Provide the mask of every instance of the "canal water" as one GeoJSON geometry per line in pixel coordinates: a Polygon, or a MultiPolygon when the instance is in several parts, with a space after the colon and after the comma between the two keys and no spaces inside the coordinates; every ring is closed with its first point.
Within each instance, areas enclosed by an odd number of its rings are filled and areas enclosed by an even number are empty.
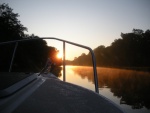
{"type": "MultiPolygon", "coordinates": [[[[112,101],[118,105],[127,113],[150,113],[150,73],[148,72],[137,71],[131,70],[120,69],[110,68],[104,68],[98,67],[97,69],[98,77],[99,89],[99,93],[112,101]]],[[[93,72],[93,71],[92,67],[82,66],[66,66],[66,81],[89,89],[95,91],[93,72]]],[[[63,76],[58,77],[62,80],[63,80],[63,76]]],[[[62,76],[63,75],[63,71],[61,71],[62,76]]]]}

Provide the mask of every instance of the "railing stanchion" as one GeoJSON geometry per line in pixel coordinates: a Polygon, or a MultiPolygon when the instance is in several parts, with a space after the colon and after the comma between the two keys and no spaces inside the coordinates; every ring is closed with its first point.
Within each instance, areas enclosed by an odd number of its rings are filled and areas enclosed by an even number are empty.
{"type": "Polygon", "coordinates": [[[9,70],[10,73],[12,68],[12,67],[15,55],[18,44],[18,42],[16,42],[15,47],[13,53],[13,54],[10,65],[9,70]]]}
{"type": "Polygon", "coordinates": [[[98,94],[99,93],[98,84],[98,79],[96,65],[96,61],[94,53],[90,48],[90,50],[92,57],[93,66],[94,78],[95,86],[95,90],[98,94]]]}
{"type": "MultiPolygon", "coordinates": [[[[98,79],[96,65],[96,61],[94,53],[92,49],[86,46],[82,45],[72,42],[56,38],[52,37],[42,37],[38,39],[52,39],[60,41],[64,42],[63,43],[63,81],[66,81],[66,77],[65,62],[65,43],[71,44],[79,47],[84,48],[89,50],[92,56],[93,66],[94,75],[95,89],[96,92],[99,93],[98,86],[98,79]]],[[[0,45],[11,43],[16,43],[13,55],[11,62],[10,68],[9,71],[10,73],[12,66],[16,50],[17,47],[19,42],[24,41],[32,40],[36,40],[39,38],[33,38],[35,39],[31,39],[17,40],[13,41],[5,42],[0,43],[0,45]]]]}
{"type": "Polygon", "coordinates": [[[63,81],[67,81],[65,80],[66,78],[66,73],[65,70],[66,72],[65,67],[65,41],[63,41],[63,81]]]}

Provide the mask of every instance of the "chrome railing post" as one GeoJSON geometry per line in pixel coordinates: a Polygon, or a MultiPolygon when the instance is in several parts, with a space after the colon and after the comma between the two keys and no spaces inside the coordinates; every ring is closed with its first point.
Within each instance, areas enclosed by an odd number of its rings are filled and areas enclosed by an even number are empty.
{"type": "Polygon", "coordinates": [[[96,65],[96,59],[93,51],[90,49],[90,52],[92,56],[93,68],[94,75],[95,89],[96,92],[99,93],[98,86],[98,79],[96,65]]]}
{"type": "Polygon", "coordinates": [[[11,72],[12,67],[15,55],[18,44],[18,42],[16,42],[15,47],[13,53],[13,54],[10,65],[9,72],[11,72]]]}
{"type": "Polygon", "coordinates": [[[64,74],[66,74],[65,70],[66,72],[65,67],[65,41],[63,41],[63,81],[67,81],[64,79],[66,79],[66,75],[64,74]]]}

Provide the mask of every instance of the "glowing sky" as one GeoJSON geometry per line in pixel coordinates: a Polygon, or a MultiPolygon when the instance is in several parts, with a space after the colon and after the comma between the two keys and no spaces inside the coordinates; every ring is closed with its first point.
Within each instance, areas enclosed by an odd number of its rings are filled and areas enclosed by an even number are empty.
{"type": "MultiPolygon", "coordinates": [[[[28,28],[28,35],[33,33],[41,37],[55,37],[63,39],[81,44],[91,47],[93,49],[100,45],[109,46],[115,39],[120,38],[121,32],[126,33],[131,32],[133,28],[141,29],[145,31],[145,30],[150,29],[150,0],[0,0],[0,3],[8,3],[11,8],[15,10],[12,11],[20,15],[19,19],[24,26],[28,28]]],[[[84,52],[88,53],[82,49],[74,48],[68,45],[67,51],[71,53],[67,53],[67,59],[74,59],[74,57],[79,55],[84,52]]],[[[58,43],[52,41],[48,43],[54,46],[60,50],[62,44],[58,43]]]]}

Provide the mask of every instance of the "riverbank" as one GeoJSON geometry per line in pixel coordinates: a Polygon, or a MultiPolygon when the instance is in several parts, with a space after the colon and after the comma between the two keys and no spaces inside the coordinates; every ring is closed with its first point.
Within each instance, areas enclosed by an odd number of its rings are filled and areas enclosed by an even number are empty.
{"type": "Polygon", "coordinates": [[[150,72],[150,67],[126,67],[122,69],[132,70],[141,71],[147,72],[150,72]]]}

